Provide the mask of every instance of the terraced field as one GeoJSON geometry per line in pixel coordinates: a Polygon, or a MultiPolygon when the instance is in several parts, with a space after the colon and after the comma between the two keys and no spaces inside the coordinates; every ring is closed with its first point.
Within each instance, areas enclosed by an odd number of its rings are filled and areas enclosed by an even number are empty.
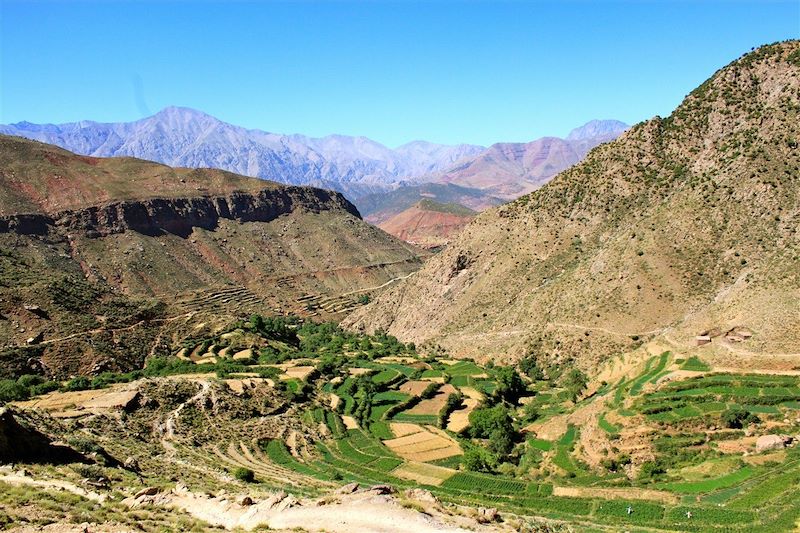
{"type": "Polygon", "coordinates": [[[289,320],[268,321],[255,317],[248,323],[238,323],[212,337],[186,340],[180,358],[160,366],[171,378],[159,382],[172,406],[153,421],[150,407],[137,415],[139,391],[121,377],[110,390],[58,391],[18,404],[23,408],[41,408],[62,419],[111,416],[113,408],[131,411],[126,417],[144,416],[140,431],[129,441],[113,438],[109,443],[124,456],[141,446],[141,435],[154,430],[160,439],[147,453],[168,452],[167,467],[207,488],[210,476],[230,483],[236,471],[251,472],[258,487],[311,497],[323,496],[346,482],[392,485],[398,489],[425,487],[444,502],[473,507],[497,507],[504,515],[533,515],[567,521],[579,530],[674,531],[791,531],[800,517],[800,450],[789,436],[800,435],[800,376],[720,373],[703,361],[665,352],[632,358],[611,383],[584,383],[577,391],[569,375],[548,368],[548,378],[529,379],[513,368],[425,357],[390,337],[350,335],[333,326],[289,320]],[[779,444],[763,451],[756,448],[760,436],[778,437],[779,444]],[[200,369],[190,361],[215,358],[200,369]],[[684,370],[688,359],[693,367],[707,370],[684,370]],[[199,433],[177,436],[194,427],[199,433]]]}
{"type": "MultiPolygon", "coordinates": [[[[534,514],[581,524],[623,528],[683,531],[778,531],[791,528],[800,517],[800,509],[792,500],[800,495],[800,452],[789,447],[784,464],[725,463],[729,469],[716,475],[712,470],[695,480],[679,477],[693,465],[716,464],[713,458],[726,456],[717,450],[717,443],[742,437],[738,430],[717,431],[710,439],[697,426],[688,432],[688,422],[713,416],[719,422],[720,412],[737,407],[771,420],[797,415],[795,406],[800,404],[800,384],[795,376],[707,374],[686,379],[662,380],[680,364],[669,352],[649,358],[635,374],[601,390],[601,396],[583,401],[580,405],[590,405],[601,398],[607,400],[607,410],[597,415],[597,426],[609,441],[608,454],[613,458],[615,443],[623,444],[641,420],[661,424],[653,428],[651,453],[667,458],[663,472],[646,479],[634,472],[625,476],[625,467],[593,468],[584,463],[580,426],[568,424],[561,437],[553,441],[531,438],[517,446],[539,457],[539,471],[510,475],[464,471],[461,455],[447,457],[432,453],[450,441],[464,450],[487,444],[469,437],[468,431],[453,432],[447,418],[444,430],[417,420],[410,420],[405,404],[422,394],[431,381],[410,379],[425,374],[398,363],[368,363],[375,372],[357,379],[371,379],[379,391],[374,397],[369,427],[342,431],[339,415],[330,410],[325,416],[332,435],[339,437],[318,445],[320,458],[310,463],[284,463],[302,473],[309,467],[323,480],[335,478],[408,487],[423,485],[444,501],[467,505],[493,505],[509,513],[534,514]],[[696,459],[686,459],[675,448],[697,454],[696,459]]],[[[472,410],[487,401],[485,381],[491,381],[492,371],[469,362],[445,365],[428,373],[428,377],[440,377],[452,384],[459,380],[472,410]]],[[[538,386],[534,404],[544,413],[544,419],[568,416],[573,408],[561,389],[538,386]]],[[[358,399],[353,399],[350,410],[358,409],[358,399]]],[[[367,366],[366,362],[354,361],[353,366],[367,366]]]]}

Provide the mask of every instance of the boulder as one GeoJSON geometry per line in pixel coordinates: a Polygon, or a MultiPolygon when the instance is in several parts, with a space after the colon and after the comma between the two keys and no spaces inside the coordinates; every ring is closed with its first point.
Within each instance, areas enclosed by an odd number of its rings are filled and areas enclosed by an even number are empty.
{"type": "Polygon", "coordinates": [[[135,494],[133,498],[138,499],[144,496],[153,496],[159,493],[161,490],[157,487],[146,487],[135,494]]]}
{"type": "Polygon", "coordinates": [[[288,496],[284,491],[280,491],[267,498],[262,505],[268,509],[271,509],[278,505],[282,501],[288,496]]]}
{"type": "Polygon", "coordinates": [[[354,482],[345,485],[341,487],[334,492],[336,494],[350,494],[357,491],[360,487],[358,483],[354,482]]]}
{"type": "Polygon", "coordinates": [[[286,509],[300,505],[300,501],[292,495],[290,494],[281,501],[275,508],[276,511],[282,511],[286,509]]]}
{"type": "Polygon", "coordinates": [[[499,514],[497,508],[489,508],[479,507],[477,510],[478,514],[476,519],[480,523],[487,523],[494,522],[499,520],[499,514]]]}
{"type": "Polygon", "coordinates": [[[784,448],[791,441],[790,437],[780,435],[776,435],[764,435],[758,438],[756,442],[756,452],[759,453],[772,450],[784,448]]]}
{"type": "Polygon", "coordinates": [[[407,498],[422,502],[429,503],[438,504],[439,502],[438,498],[429,491],[425,489],[413,488],[405,491],[405,495],[407,498]]]}
{"type": "Polygon", "coordinates": [[[369,491],[374,492],[379,495],[385,495],[392,494],[396,492],[394,488],[388,485],[383,484],[373,485],[375,486],[370,487],[369,491]]]}
{"type": "Polygon", "coordinates": [[[254,504],[254,503],[253,499],[249,496],[244,496],[238,501],[239,505],[244,506],[250,506],[254,504]]]}

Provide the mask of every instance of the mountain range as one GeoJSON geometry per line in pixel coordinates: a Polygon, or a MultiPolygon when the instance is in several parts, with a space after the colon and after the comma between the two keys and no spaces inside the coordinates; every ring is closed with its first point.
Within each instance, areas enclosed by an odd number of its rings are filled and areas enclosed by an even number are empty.
{"type": "MultiPolygon", "coordinates": [[[[174,167],[217,168],[292,185],[311,185],[343,192],[361,208],[360,199],[372,193],[381,194],[400,187],[428,182],[442,182],[501,191],[504,200],[512,199],[520,191],[528,190],[580,159],[588,149],[619,134],[627,126],[616,121],[594,121],[573,131],[566,140],[550,138],[526,144],[500,144],[487,148],[471,144],[445,145],[416,141],[391,149],[368,138],[337,135],[315,138],[297,134],[285,135],[231,125],[199,111],[182,107],[169,107],[152,116],[131,122],[105,123],[86,121],[62,124],[36,124],[25,122],[0,126],[0,133],[20,136],[56,145],[79,154],[97,157],[129,156],[160,162],[174,167]]],[[[491,190],[479,194],[493,197],[491,190]]],[[[405,209],[422,198],[415,198],[405,209]]]]}

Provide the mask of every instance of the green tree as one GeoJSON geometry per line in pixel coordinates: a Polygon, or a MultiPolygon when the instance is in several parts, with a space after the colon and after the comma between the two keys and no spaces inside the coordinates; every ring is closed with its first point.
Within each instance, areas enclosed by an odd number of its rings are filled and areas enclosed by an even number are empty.
{"type": "Polygon", "coordinates": [[[528,355],[520,360],[518,364],[520,370],[532,380],[537,381],[544,379],[544,374],[542,369],[540,368],[536,359],[533,355],[528,355]]]}
{"type": "Polygon", "coordinates": [[[723,423],[727,428],[736,429],[740,429],[753,423],[758,423],[760,420],[758,416],[752,413],[750,413],[739,407],[735,407],[725,412],[722,416],[723,423]]]}
{"type": "Polygon", "coordinates": [[[513,404],[517,404],[520,397],[527,393],[527,388],[517,371],[512,367],[503,366],[496,369],[494,373],[495,380],[497,385],[493,395],[503,401],[513,404]]]}
{"type": "Polygon", "coordinates": [[[480,447],[472,447],[465,452],[462,458],[462,464],[467,471],[484,472],[493,472],[494,458],[486,450],[480,447]]]}
{"type": "Polygon", "coordinates": [[[5,379],[6,380],[0,380],[0,403],[23,400],[28,399],[28,389],[17,382],[18,381],[5,379]]]}
{"type": "Polygon", "coordinates": [[[588,378],[584,373],[573,367],[566,375],[562,381],[562,385],[567,389],[573,402],[576,401],[585,388],[588,382],[588,378]]]}

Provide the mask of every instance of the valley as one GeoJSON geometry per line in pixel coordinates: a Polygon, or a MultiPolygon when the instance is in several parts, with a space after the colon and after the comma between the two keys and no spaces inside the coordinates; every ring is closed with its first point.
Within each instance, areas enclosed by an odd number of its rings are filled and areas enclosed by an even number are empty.
{"type": "MultiPolygon", "coordinates": [[[[260,80],[258,105],[248,102],[246,113],[316,119],[321,136],[287,135],[235,126],[190,108],[171,106],[137,121],[0,125],[0,530],[50,533],[200,531],[457,532],[800,532],[800,40],[787,40],[749,50],[696,86],[671,113],[630,126],[617,120],[594,120],[560,137],[482,145],[414,141],[390,148],[366,137],[323,133],[327,118],[350,111],[325,91],[323,113],[311,106],[315,91],[346,77],[346,95],[364,106],[407,97],[409,70],[430,70],[457,83],[458,66],[467,66],[473,84],[497,83],[493,97],[470,110],[487,121],[503,111],[523,114],[499,70],[487,69],[482,32],[452,24],[481,46],[471,54],[406,63],[429,29],[414,20],[394,54],[367,55],[375,40],[358,41],[350,51],[328,44],[309,48],[325,69],[299,69],[300,42],[225,56],[226,61],[248,60],[246,76],[224,79],[229,109],[238,109],[235,89],[252,77],[260,80]],[[361,78],[362,60],[387,68],[378,78],[399,89],[378,92],[361,78]],[[303,79],[301,100],[268,98],[284,77],[303,79]],[[273,48],[293,57],[288,69],[268,61],[273,48]],[[265,84],[255,61],[274,77],[265,84]]],[[[442,138],[462,126],[438,129],[466,87],[463,80],[440,102],[404,113],[361,107],[385,131],[408,131],[417,111],[442,138]]],[[[620,83],[608,89],[633,108],[639,104],[625,92],[634,81],[589,70],[558,87],[575,107],[558,111],[559,124],[588,112],[579,106],[597,96],[585,87],[593,75],[620,83]]],[[[320,27],[303,33],[303,45],[340,28],[324,17],[320,27]]],[[[537,83],[516,68],[525,99],[537,83]]],[[[659,64],[664,84],[683,73],[659,64]]],[[[148,107],[134,80],[138,110],[148,107]]],[[[552,70],[546,61],[530,66],[535,73],[552,70]]],[[[344,26],[360,39],[369,28],[344,26]]],[[[252,28],[254,37],[275,26],[252,28]]]]}
{"type": "MultiPolygon", "coordinates": [[[[800,518],[795,502],[800,465],[796,450],[800,420],[800,370],[755,373],[714,368],[701,348],[685,349],[653,343],[605,363],[594,378],[557,366],[541,367],[531,357],[514,366],[487,365],[423,353],[384,334],[352,335],[331,324],[254,316],[247,322],[236,322],[212,336],[187,339],[175,359],[151,359],[144,370],[126,374],[101,373],[90,381],[73,380],[52,386],[61,389],[8,404],[3,413],[0,435],[15,423],[37,428],[37,446],[65,446],[75,457],[65,463],[42,464],[34,454],[0,475],[5,495],[2,519],[35,523],[13,498],[22,491],[50,502],[49,487],[60,486],[75,502],[96,501],[94,508],[78,503],[73,518],[76,523],[106,521],[122,529],[139,512],[144,530],[156,530],[175,521],[249,530],[261,524],[276,528],[318,524],[331,531],[376,527],[381,518],[348,514],[358,507],[402,521],[384,530],[399,532],[418,519],[414,513],[424,509],[436,530],[508,530],[539,525],[558,530],[568,524],[592,530],[665,531],[775,531],[790,527],[800,518]],[[60,444],[47,440],[57,434],[60,444]]],[[[53,388],[40,381],[19,378],[21,395],[53,388]]],[[[0,455],[20,457],[20,450],[0,437],[0,455]]],[[[59,508],[52,506],[38,515],[42,524],[59,508]]]]}

